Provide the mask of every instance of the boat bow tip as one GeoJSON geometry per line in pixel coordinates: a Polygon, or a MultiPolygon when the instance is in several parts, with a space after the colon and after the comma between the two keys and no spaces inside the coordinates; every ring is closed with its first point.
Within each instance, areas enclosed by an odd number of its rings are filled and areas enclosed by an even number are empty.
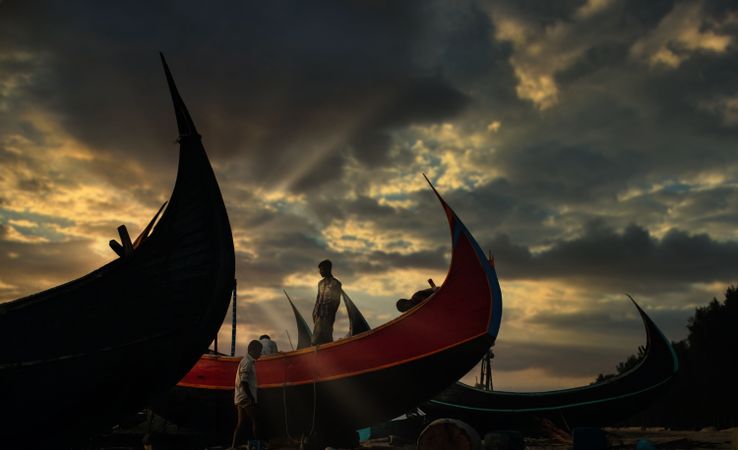
{"type": "Polygon", "coordinates": [[[200,136],[188,111],[179,93],[165,58],[162,52],[159,52],[162,64],[165,74],[172,99],[176,117],[179,133],[179,138],[182,139],[182,138],[194,136],[199,138],[200,136]]]}
{"type": "Polygon", "coordinates": [[[460,235],[464,234],[474,250],[483,269],[487,278],[488,284],[492,297],[493,305],[488,330],[488,334],[491,338],[491,343],[495,342],[501,324],[502,308],[502,295],[495,269],[487,258],[474,238],[454,211],[443,198],[429,179],[424,172],[423,176],[435,194],[444,209],[451,229],[452,239],[452,246],[455,247],[460,235]]]}
{"type": "Polygon", "coordinates": [[[450,224],[453,226],[454,220],[459,220],[455,213],[450,207],[440,194],[432,183],[426,175],[427,174],[423,173],[422,174],[428,184],[440,202],[445,211],[450,224]]]}
{"type": "Polygon", "coordinates": [[[627,296],[637,309],[641,317],[646,329],[647,340],[646,349],[650,348],[654,339],[660,339],[668,348],[671,354],[673,364],[672,375],[678,371],[680,366],[678,357],[671,342],[663,333],[661,330],[644,310],[640,306],[631,295],[626,293],[625,295],[627,296]]]}

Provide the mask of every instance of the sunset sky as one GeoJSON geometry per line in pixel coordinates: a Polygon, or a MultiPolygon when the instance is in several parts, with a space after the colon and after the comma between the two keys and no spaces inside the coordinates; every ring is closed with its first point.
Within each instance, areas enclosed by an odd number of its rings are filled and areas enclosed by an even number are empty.
{"type": "MultiPolygon", "coordinates": [[[[672,341],[687,337],[686,321],[696,307],[722,295],[738,276],[738,4],[722,1],[512,0],[136,2],[32,2],[0,0],[0,302],[9,301],[84,275],[117,256],[107,245],[121,223],[135,236],[170,195],[177,169],[177,130],[157,52],[163,51],[205,144],[223,193],[233,229],[239,289],[239,354],[250,339],[266,332],[288,350],[286,330],[296,339],[294,320],[281,289],[286,289],[308,319],[319,279],[317,262],[330,257],[336,275],[373,327],[396,317],[395,301],[427,286],[428,277],[441,284],[448,266],[450,242],[445,216],[421,175],[427,174],[481,244],[495,254],[505,307],[493,365],[496,389],[539,390],[588,384],[601,372],[608,372],[646,341],[640,320],[624,293],[632,293],[672,341]]],[[[230,341],[230,315],[221,331],[222,351],[230,341]]],[[[343,312],[334,335],[343,336],[348,328],[343,312]]]]}

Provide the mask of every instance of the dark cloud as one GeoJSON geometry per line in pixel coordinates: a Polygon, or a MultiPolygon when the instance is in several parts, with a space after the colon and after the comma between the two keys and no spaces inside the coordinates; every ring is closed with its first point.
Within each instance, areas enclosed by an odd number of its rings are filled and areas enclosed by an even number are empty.
{"type": "Polygon", "coordinates": [[[522,1],[499,2],[486,1],[487,4],[502,5],[506,8],[512,10],[518,15],[540,27],[550,26],[556,22],[569,17],[584,3],[582,0],[570,0],[555,2],[548,2],[544,0],[526,0],[522,1]]]}
{"type": "Polygon", "coordinates": [[[519,371],[529,369],[539,369],[552,377],[585,377],[592,376],[592,382],[598,373],[613,373],[617,364],[622,361],[629,355],[637,352],[637,348],[616,350],[596,346],[536,343],[508,342],[498,342],[494,350],[495,354],[494,365],[495,370],[506,371],[519,371]]]}
{"type": "Polygon", "coordinates": [[[596,221],[588,224],[579,238],[555,243],[550,249],[534,255],[524,247],[513,243],[503,236],[495,240],[492,245],[501,271],[505,276],[515,278],[554,278],[574,280],[582,280],[608,288],[617,288],[629,291],[678,290],[688,283],[706,283],[733,279],[736,275],[734,262],[738,256],[738,242],[731,241],[723,242],[715,241],[705,234],[692,234],[679,230],[672,229],[659,239],[651,235],[647,229],[636,225],[629,226],[620,233],[600,222],[596,221]]]}
{"type": "Polygon", "coordinates": [[[650,29],[656,26],[673,7],[676,2],[673,0],[657,0],[644,4],[636,0],[628,0],[624,3],[628,21],[627,24],[630,25],[634,22],[644,29],[650,29]]]}
{"type": "Polygon", "coordinates": [[[290,274],[315,267],[318,262],[330,254],[324,242],[319,239],[319,234],[304,218],[287,214],[281,215],[262,213],[254,220],[244,219],[239,217],[231,218],[233,226],[244,230],[249,239],[243,250],[237,251],[237,277],[247,285],[257,285],[277,289],[283,288],[283,279],[290,274]],[[258,227],[250,225],[254,223],[259,223],[258,227]]]}
{"type": "MultiPolygon", "coordinates": [[[[486,0],[482,3],[495,6],[502,6],[506,11],[524,19],[537,27],[544,27],[553,25],[557,23],[570,21],[575,17],[575,13],[586,4],[587,0],[570,0],[555,2],[548,2],[544,0],[506,1],[486,0]]],[[[613,16],[625,32],[633,29],[646,30],[655,27],[674,6],[675,0],[655,0],[645,4],[636,0],[628,0],[624,2],[614,2],[606,12],[613,16]]],[[[713,1],[715,5],[725,2],[713,1]]]]}
{"type": "Polygon", "coordinates": [[[622,160],[615,160],[595,149],[580,147],[568,147],[546,142],[532,146],[528,146],[518,151],[505,154],[501,162],[507,177],[526,188],[531,195],[536,194],[538,201],[554,200],[558,202],[584,202],[601,198],[598,191],[605,190],[612,192],[612,183],[621,184],[631,165],[622,160]],[[557,170],[550,170],[553,166],[557,170]]]}
{"type": "Polygon", "coordinates": [[[571,66],[563,70],[556,75],[556,81],[564,85],[570,85],[588,78],[596,76],[598,71],[616,69],[624,64],[628,65],[629,46],[627,42],[615,42],[610,41],[589,47],[571,66]]]}
{"type": "MultiPolygon", "coordinates": [[[[670,331],[683,326],[684,305],[709,299],[707,287],[735,280],[738,163],[734,161],[738,111],[731,102],[736,95],[738,29],[726,19],[737,7],[721,1],[706,1],[699,12],[700,30],[712,30],[733,40],[723,51],[691,50],[680,43],[668,45],[683,58],[677,67],[651,67],[644,55],[634,55],[633,47],[658,31],[659,24],[682,3],[670,0],[611,2],[589,18],[578,15],[586,1],[411,1],[242,2],[212,5],[188,1],[94,5],[78,2],[1,2],[0,7],[0,175],[5,176],[0,206],[20,211],[13,193],[39,195],[91,186],[125,195],[132,203],[155,211],[171,190],[177,166],[176,127],[156,52],[164,51],[210,155],[226,201],[237,247],[237,274],[242,287],[266,296],[239,305],[246,333],[273,332],[283,336],[292,319],[280,292],[290,275],[314,270],[318,260],[331,257],[347,283],[402,268],[440,272],[447,264],[450,242],[446,221],[430,190],[387,196],[412,206],[394,206],[375,197],[375,188],[406,180],[412,170],[440,177],[452,172],[443,157],[448,149],[466,157],[452,187],[443,186],[442,192],[484,248],[493,250],[503,285],[515,279],[565,283],[610,297],[625,290],[642,296],[670,331]],[[395,246],[338,252],[322,231],[344,221],[366,225],[395,246]],[[546,110],[519,92],[522,69],[535,81],[545,74],[555,84],[557,100],[546,110]],[[94,158],[64,159],[65,167],[43,167],[63,144],[90,151],[94,158]],[[517,19],[527,41],[523,44],[498,39],[501,24],[509,18],[517,19]],[[446,123],[452,124],[462,143],[434,135],[446,123]],[[402,246],[411,238],[425,243],[413,253],[402,246]],[[429,153],[425,164],[414,147],[420,140],[429,153]],[[297,200],[265,197],[286,192],[302,196],[297,200]]],[[[9,238],[10,225],[4,222],[0,239],[0,297],[12,298],[79,276],[104,262],[88,250],[92,241],[22,242],[9,238]]],[[[608,371],[635,348],[598,357],[598,349],[573,346],[522,346],[517,353],[500,342],[498,363],[513,368],[540,367],[562,376],[608,371]],[[578,369],[567,369],[578,357],[586,362],[578,369]]],[[[636,334],[640,323],[608,303],[602,312],[587,309],[579,316],[539,315],[532,324],[558,330],[580,326],[582,335],[606,328],[636,334]]],[[[118,222],[106,218],[80,218],[74,233],[110,236],[118,222]]],[[[34,217],[37,228],[18,225],[28,240],[66,231],[50,217],[34,217]]],[[[109,212],[121,207],[108,196],[84,200],[90,209],[109,212]]],[[[512,307],[507,319],[529,320],[512,307]]],[[[308,299],[315,294],[302,288],[294,295],[308,299]]],[[[311,309],[310,301],[299,300],[304,312],[311,309]]]]}
{"type": "Polygon", "coordinates": [[[353,148],[358,159],[369,166],[386,163],[387,132],[409,124],[431,122],[456,116],[465,106],[468,98],[442,76],[428,71],[427,62],[414,61],[413,54],[426,44],[421,38],[434,33],[426,27],[434,11],[422,2],[323,2],[307,7],[299,2],[240,3],[208,8],[180,3],[114,5],[104,9],[81,4],[49,4],[45,7],[16,5],[5,12],[5,37],[19,49],[50,56],[41,59],[43,68],[26,92],[29,101],[59,113],[67,130],[87,145],[120,158],[135,158],[155,167],[173,159],[161,149],[175,135],[161,71],[157,66],[156,50],[163,49],[213,156],[232,158],[245,152],[249,153],[250,176],[267,183],[305,163],[305,155],[315,155],[315,167],[297,180],[296,189],[308,189],[341,171],[347,148],[353,148]]]}
{"type": "Polygon", "coordinates": [[[271,253],[266,257],[254,257],[237,251],[237,277],[246,283],[280,290],[284,285],[283,281],[285,277],[293,273],[316,267],[321,258],[325,259],[324,255],[331,256],[323,247],[318,245],[309,237],[301,234],[296,233],[290,236],[276,234],[275,238],[280,239],[278,246],[264,243],[264,247],[260,247],[255,250],[271,253]]]}
{"type": "MultiPolygon", "coordinates": [[[[340,252],[332,249],[321,233],[321,226],[299,215],[284,211],[271,211],[253,208],[230,208],[230,219],[233,227],[243,230],[244,235],[248,237],[248,242],[242,250],[237,252],[237,269],[239,278],[247,283],[281,289],[285,277],[293,273],[316,270],[318,261],[328,258],[341,268],[342,274],[347,277],[356,277],[369,274],[379,274],[397,269],[443,269],[447,264],[448,231],[442,228],[443,239],[435,249],[408,253],[403,246],[378,250],[365,249],[360,252],[344,251],[340,252]]],[[[336,203],[330,200],[326,204],[335,208],[322,210],[321,218],[326,222],[321,225],[326,226],[333,220],[341,220],[353,215],[360,217],[371,217],[382,237],[393,236],[397,238],[398,245],[402,245],[402,233],[416,221],[419,225],[424,223],[413,214],[379,205],[376,201],[365,197],[359,197],[354,202],[336,203]]],[[[445,226],[440,208],[433,204],[435,216],[439,219],[433,224],[445,226]]]]}
{"type": "MultiPolygon", "coordinates": [[[[503,124],[496,140],[496,154],[481,163],[499,172],[511,183],[507,189],[509,204],[532,203],[541,211],[575,207],[585,209],[600,205],[618,209],[613,200],[633,186],[645,187],[679,177],[697,179],[706,171],[722,172],[733,165],[731,150],[737,128],[726,124],[718,110],[704,107],[707,101],[735,96],[736,61],[734,44],[722,52],[700,51],[688,52],[678,68],[651,67],[630,54],[631,47],[655,28],[675,8],[672,1],[639,3],[613,3],[605,11],[587,20],[576,19],[575,11],[585,2],[565,2],[552,6],[538,2],[515,3],[506,5],[495,2],[493,20],[511,16],[524,19],[531,45],[544,45],[546,50],[537,63],[542,69],[551,71],[559,91],[557,104],[544,112],[537,111],[530,101],[521,105],[509,99],[501,105],[488,105],[487,112],[503,124]],[[546,35],[546,27],[555,22],[559,33],[546,35]],[[573,61],[562,65],[559,61],[568,57],[573,61]]],[[[704,28],[715,27],[714,21],[725,19],[727,11],[715,11],[714,3],[708,2],[703,9],[704,28]]],[[[735,40],[735,30],[723,27],[718,32],[735,40]]],[[[513,55],[525,57],[525,47],[513,50],[513,55]]],[[[660,204],[661,209],[669,209],[672,204],[660,204]]],[[[490,98],[487,90],[484,95],[476,98],[490,98]]]]}
{"type": "Polygon", "coordinates": [[[440,247],[433,251],[421,251],[409,254],[391,253],[383,251],[376,251],[366,254],[356,255],[350,259],[351,263],[351,270],[357,275],[382,273],[399,269],[445,270],[448,266],[445,248],[440,247]]]}
{"type": "Polygon", "coordinates": [[[587,310],[574,313],[551,312],[541,313],[537,313],[530,317],[530,322],[538,326],[543,326],[550,327],[554,329],[585,331],[591,334],[612,333],[614,329],[620,332],[627,330],[630,334],[644,328],[639,320],[635,320],[620,316],[615,317],[609,309],[601,311],[587,310]]]}

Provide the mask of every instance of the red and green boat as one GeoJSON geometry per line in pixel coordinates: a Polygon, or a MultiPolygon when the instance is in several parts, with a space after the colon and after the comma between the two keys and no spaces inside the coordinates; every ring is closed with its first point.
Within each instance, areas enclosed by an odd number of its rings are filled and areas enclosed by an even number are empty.
{"type": "MultiPolygon", "coordinates": [[[[319,425],[354,430],[398,416],[439,393],[473,368],[495,340],[501,323],[502,298],[496,272],[473,237],[455,213],[434,189],[448,220],[452,239],[451,264],[445,281],[433,295],[417,307],[389,322],[371,330],[330,343],[262,357],[256,364],[261,432],[265,437],[310,435],[319,425]]],[[[240,358],[215,355],[203,355],[195,366],[156,408],[157,412],[178,424],[224,432],[232,432],[234,377],[240,358]]]]}

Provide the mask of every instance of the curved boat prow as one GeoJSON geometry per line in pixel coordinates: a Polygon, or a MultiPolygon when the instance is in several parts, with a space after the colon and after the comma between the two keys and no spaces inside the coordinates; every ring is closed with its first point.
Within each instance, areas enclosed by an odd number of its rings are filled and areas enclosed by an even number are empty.
{"type": "MultiPolygon", "coordinates": [[[[432,183],[424,173],[423,176],[429,185],[445,211],[449,224],[452,236],[452,243],[455,247],[462,233],[472,246],[481,266],[484,270],[492,296],[492,307],[488,330],[488,334],[494,344],[500,328],[502,316],[502,295],[497,275],[495,268],[487,257],[474,238],[453,210],[443,198],[432,183]]],[[[453,270],[455,252],[452,252],[451,270],[453,270]]]]}
{"type": "MultiPolygon", "coordinates": [[[[670,341],[666,337],[660,329],[650,317],[639,305],[630,294],[626,294],[638,311],[644,325],[647,339],[646,346],[646,355],[650,355],[654,354],[663,359],[670,359],[672,369],[671,376],[675,375],[679,369],[679,364],[678,357],[670,341]]],[[[665,366],[668,364],[662,363],[661,366],[665,366]]],[[[637,366],[632,369],[630,370],[635,370],[637,366]]]]}
{"type": "MultiPolygon", "coordinates": [[[[488,350],[498,333],[501,316],[501,293],[496,273],[472,236],[443,198],[433,189],[442,205],[449,223],[452,238],[450,267],[444,282],[431,296],[415,307],[387,323],[346,338],[294,351],[265,356],[256,361],[256,370],[259,379],[258,398],[265,412],[263,434],[269,436],[311,434],[317,425],[352,430],[396,417],[437,394],[468,372],[488,350]]],[[[204,355],[196,367],[181,380],[172,395],[188,406],[179,420],[191,424],[202,422],[197,418],[203,398],[229,411],[232,407],[233,378],[239,359],[204,355]]],[[[293,308],[300,329],[299,313],[293,308]]],[[[348,306],[352,305],[350,299],[343,294],[348,306]]]]}
{"type": "Polygon", "coordinates": [[[569,426],[603,426],[610,425],[639,411],[663,393],[679,369],[678,358],[670,342],[644,310],[628,295],[641,317],[647,337],[646,349],[642,359],[631,369],[599,383],[562,390],[524,393],[480,390],[461,383],[455,384],[423,406],[424,411],[432,417],[455,417],[471,424],[481,431],[487,431],[494,428],[523,428],[538,425],[541,418],[557,421],[563,420],[569,426]]]}
{"type": "Polygon", "coordinates": [[[198,132],[182,98],[179,93],[171,73],[165,59],[164,55],[160,52],[160,56],[174,107],[180,138],[194,136],[200,137],[198,132]]]}
{"type": "Polygon", "coordinates": [[[0,350],[0,442],[10,448],[26,448],[29,442],[39,445],[38,439],[51,439],[57,445],[62,437],[73,438],[112,426],[130,414],[140,410],[183,377],[205,351],[220,327],[229,305],[235,265],[233,242],[228,217],[218,184],[199,135],[162,56],[162,61],[174,106],[180,138],[177,178],[169,201],[157,223],[156,215],[133,245],[126,231],[120,234],[126,249],[124,255],[80,278],[47,290],[3,304],[0,313],[0,342],[7,343],[0,350]]]}

